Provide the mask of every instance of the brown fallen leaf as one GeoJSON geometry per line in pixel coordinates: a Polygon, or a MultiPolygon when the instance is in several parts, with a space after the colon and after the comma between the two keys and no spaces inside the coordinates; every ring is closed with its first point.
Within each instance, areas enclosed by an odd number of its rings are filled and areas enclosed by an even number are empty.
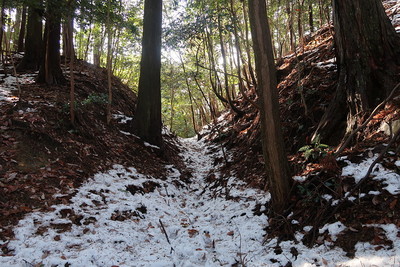
{"type": "Polygon", "coordinates": [[[234,235],[234,231],[231,231],[226,234],[229,236],[233,236],[234,235]]]}
{"type": "Polygon", "coordinates": [[[188,233],[190,238],[192,238],[198,234],[198,230],[194,229],[188,229],[188,233]]]}

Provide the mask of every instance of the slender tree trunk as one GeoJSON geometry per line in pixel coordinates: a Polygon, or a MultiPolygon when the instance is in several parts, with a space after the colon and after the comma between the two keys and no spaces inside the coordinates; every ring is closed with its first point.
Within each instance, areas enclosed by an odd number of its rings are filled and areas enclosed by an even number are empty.
{"type": "Polygon", "coordinates": [[[210,65],[210,71],[209,73],[210,81],[213,91],[217,97],[219,99],[224,103],[228,103],[228,101],[223,95],[221,83],[218,74],[216,70],[216,66],[214,56],[212,38],[211,40],[211,35],[206,29],[206,41],[208,45],[208,50],[207,48],[210,65]],[[215,81],[214,83],[213,77],[213,73],[215,77],[215,81]]]}
{"type": "Polygon", "coordinates": [[[320,27],[322,27],[324,23],[323,20],[324,15],[322,14],[324,14],[323,1],[324,0],[319,0],[319,17],[320,27]]]}
{"type": "MultiPolygon", "coordinates": [[[[249,102],[252,106],[258,109],[259,108],[257,104],[248,97],[245,91],[244,86],[245,88],[244,83],[242,77],[242,66],[241,61],[242,55],[242,51],[240,43],[240,39],[238,31],[237,18],[236,13],[234,9],[234,1],[232,0],[230,1],[230,5],[233,21],[233,25],[235,41],[236,53],[237,68],[238,82],[239,91],[240,91],[244,99],[249,102]]],[[[250,84],[247,75],[245,77],[246,79],[248,84],[250,84]]]]}
{"type": "Polygon", "coordinates": [[[290,48],[292,52],[295,52],[296,47],[296,43],[293,22],[293,7],[290,1],[288,0],[287,0],[286,7],[286,12],[288,16],[288,30],[290,42],[290,48]]]}
{"type": "Polygon", "coordinates": [[[112,37],[113,37],[111,21],[110,17],[111,7],[111,0],[108,0],[107,19],[107,36],[108,40],[107,47],[107,68],[108,88],[108,94],[107,115],[107,124],[109,124],[111,120],[111,114],[112,94],[112,37]]]}
{"type": "Polygon", "coordinates": [[[274,62],[272,44],[268,22],[266,15],[266,6],[264,0],[249,0],[249,5],[250,23],[252,31],[253,45],[255,53],[257,77],[258,77],[258,91],[261,102],[261,119],[263,151],[267,176],[268,178],[270,191],[272,199],[272,208],[274,212],[280,214],[284,211],[288,204],[291,182],[288,169],[288,162],[285,153],[280,120],[275,64],[274,62]]]}
{"type": "Polygon", "coordinates": [[[257,86],[257,82],[254,71],[251,52],[251,47],[249,38],[250,32],[249,33],[248,16],[248,11],[247,13],[248,6],[246,5],[246,1],[243,1],[243,15],[245,26],[244,24],[245,30],[245,34],[246,52],[247,56],[249,73],[251,78],[252,84],[255,88],[257,86]]]}
{"type": "Polygon", "coordinates": [[[175,92],[175,87],[173,86],[170,87],[171,91],[170,108],[171,112],[170,113],[170,130],[173,131],[173,122],[175,114],[174,111],[175,92]]]}
{"type": "Polygon", "coordinates": [[[334,0],[334,13],[335,41],[339,74],[339,80],[335,97],[322,118],[317,130],[313,137],[314,139],[320,136],[326,143],[336,143],[340,141],[336,137],[342,137],[344,133],[348,134],[359,125],[361,125],[365,117],[378,104],[385,99],[399,79],[400,55],[400,39],[390,22],[380,0],[334,0]],[[347,125],[346,130],[343,128],[347,125]]]}
{"type": "Polygon", "coordinates": [[[304,40],[304,34],[302,20],[302,15],[304,7],[304,0],[298,0],[298,12],[297,23],[298,29],[299,43],[302,47],[303,46],[304,40]]]}
{"type": "Polygon", "coordinates": [[[143,29],[142,50],[138,95],[138,102],[133,123],[133,129],[135,133],[145,141],[160,147],[162,146],[162,138],[161,131],[162,127],[161,108],[161,86],[160,82],[161,60],[161,38],[162,16],[162,0],[145,0],[143,29]]]}
{"type": "Polygon", "coordinates": [[[309,4],[309,24],[310,32],[313,33],[314,31],[314,20],[313,9],[313,5],[311,1],[309,4]]]}
{"type": "MultiPolygon", "coordinates": [[[[69,49],[70,69],[70,116],[71,124],[74,125],[75,123],[75,88],[74,69],[75,53],[73,47],[73,35],[72,37],[73,32],[72,29],[68,29],[68,34],[70,34],[67,39],[69,43],[68,46],[72,48],[73,49],[69,49]]],[[[69,20],[73,20],[70,17],[69,20]]]]}
{"type": "Polygon", "coordinates": [[[86,62],[88,60],[89,52],[89,48],[91,43],[92,35],[92,23],[90,20],[89,25],[90,25],[89,27],[89,31],[88,36],[86,42],[86,46],[84,52],[83,58],[86,62]]]}
{"type": "Polygon", "coordinates": [[[17,43],[17,51],[19,52],[23,52],[24,50],[24,41],[26,30],[27,12],[27,7],[25,6],[23,6],[22,11],[22,15],[18,38],[17,43]]]}
{"type": "Polygon", "coordinates": [[[14,31],[13,39],[10,40],[13,40],[14,47],[13,47],[16,52],[18,48],[18,42],[19,32],[21,27],[22,17],[22,7],[17,7],[16,10],[15,18],[15,22],[13,26],[13,33],[14,31]]]}
{"type": "Polygon", "coordinates": [[[2,0],[1,10],[0,19],[1,20],[0,23],[1,27],[0,28],[0,46],[1,60],[4,67],[5,65],[5,60],[3,51],[5,50],[4,47],[4,36],[5,18],[5,6],[6,0],[2,0]]]}
{"type": "Polygon", "coordinates": [[[193,105],[193,101],[192,90],[191,92],[189,81],[187,76],[186,69],[184,62],[181,55],[180,54],[180,59],[183,72],[185,77],[185,81],[187,88],[189,96],[191,112],[191,116],[192,120],[193,128],[196,134],[199,135],[199,133],[196,126],[195,114],[193,105]]]}
{"type": "Polygon", "coordinates": [[[221,54],[223,62],[224,78],[224,86],[227,100],[229,105],[234,112],[240,116],[243,115],[243,112],[237,108],[233,102],[232,98],[229,91],[229,83],[227,65],[227,59],[225,43],[223,37],[222,27],[221,22],[221,17],[222,16],[218,15],[218,22],[219,38],[221,50],[221,54]]]}

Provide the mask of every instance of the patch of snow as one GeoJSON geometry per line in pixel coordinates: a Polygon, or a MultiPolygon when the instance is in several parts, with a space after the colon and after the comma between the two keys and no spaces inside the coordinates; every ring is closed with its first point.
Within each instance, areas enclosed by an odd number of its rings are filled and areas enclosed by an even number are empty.
{"type": "Polygon", "coordinates": [[[335,200],[332,202],[332,206],[335,206],[339,204],[339,200],[335,200]]]}
{"type": "Polygon", "coordinates": [[[18,89],[17,84],[29,84],[34,83],[34,76],[27,74],[19,75],[17,79],[15,76],[9,75],[6,77],[3,73],[2,75],[1,73],[0,78],[3,82],[0,86],[0,101],[13,102],[15,102],[19,100],[18,96],[17,98],[17,93],[18,89]]]}
{"type": "MultiPolygon", "coordinates": [[[[395,195],[400,193],[400,175],[392,171],[385,168],[379,163],[375,165],[374,169],[371,174],[374,180],[380,181],[385,185],[384,189],[390,193],[395,195]]],[[[366,159],[360,163],[356,164],[349,161],[350,160],[344,160],[349,164],[342,169],[342,176],[349,176],[354,177],[356,183],[358,183],[366,174],[371,164],[375,161],[378,156],[377,153],[371,157],[366,159]]]]}
{"type": "Polygon", "coordinates": [[[382,193],[378,191],[370,191],[366,194],[371,195],[376,195],[374,196],[379,195],[382,193]]]}
{"type": "Polygon", "coordinates": [[[323,196],[322,194],[322,198],[326,200],[326,201],[330,201],[333,197],[332,196],[328,194],[324,194],[323,196]]]}
{"type": "Polygon", "coordinates": [[[120,124],[125,124],[130,121],[134,119],[133,118],[125,115],[123,114],[114,114],[112,115],[114,119],[119,121],[120,124]]]}
{"type": "Polygon", "coordinates": [[[316,63],[315,66],[318,68],[327,68],[327,69],[331,68],[335,68],[337,67],[336,62],[336,58],[334,58],[321,62],[316,63]]]}
{"type": "Polygon", "coordinates": [[[301,183],[306,181],[307,180],[307,176],[294,176],[292,179],[297,182],[300,182],[301,183]]]}
{"type": "Polygon", "coordinates": [[[332,224],[327,224],[320,229],[319,230],[320,235],[326,231],[330,234],[332,240],[335,241],[336,241],[338,235],[347,228],[343,223],[339,222],[336,222],[332,224]]]}
{"type": "Polygon", "coordinates": [[[147,142],[144,142],[144,144],[146,147],[150,147],[156,149],[158,149],[159,151],[160,147],[158,146],[156,146],[151,144],[147,142]]]}

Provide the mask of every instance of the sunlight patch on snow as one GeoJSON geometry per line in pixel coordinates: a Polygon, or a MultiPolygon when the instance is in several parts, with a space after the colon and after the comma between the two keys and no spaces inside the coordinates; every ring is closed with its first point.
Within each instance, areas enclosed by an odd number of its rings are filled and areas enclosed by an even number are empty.
{"type": "Polygon", "coordinates": [[[34,83],[34,76],[36,75],[28,74],[19,75],[17,79],[15,76],[8,75],[7,78],[4,74],[0,74],[0,80],[4,82],[0,85],[0,103],[1,101],[12,102],[16,102],[20,99],[17,97],[17,93],[18,89],[17,83],[22,84],[29,84],[34,83]]]}

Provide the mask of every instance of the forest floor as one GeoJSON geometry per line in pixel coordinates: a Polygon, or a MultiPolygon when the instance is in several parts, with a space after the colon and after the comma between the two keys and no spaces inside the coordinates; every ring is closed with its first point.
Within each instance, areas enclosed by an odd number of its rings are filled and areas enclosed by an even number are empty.
{"type": "MultiPolygon", "coordinates": [[[[364,225],[365,242],[356,243],[353,259],[348,258],[344,250],[334,246],[336,240],[349,238],[357,230],[338,221],[324,226],[319,232],[324,236],[320,245],[309,248],[302,243],[303,235],[312,228],[307,227],[296,233],[296,240],[278,242],[278,238],[266,239],[264,229],[268,223],[266,213],[270,193],[250,188],[233,176],[225,179],[224,184],[208,182],[209,176],[218,176],[213,181],[218,181],[219,172],[215,172],[215,163],[223,158],[221,148],[195,139],[182,139],[181,143],[182,157],[191,170],[193,176],[188,180],[182,181],[180,172],[172,165],[165,165],[167,175],[165,180],[141,174],[135,168],[116,165],[108,171],[96,174],[75,191],[69,203],[54,205],[49,212],[34,212],[29,214],[14,228],[15,238],[1,245],[7,246],[8,253],[0,258],[0,266],[273,266],[398,266],[400,262],[400,239],[398,226],[391,224],[364,225]]],[[[385,189],[393,194],[399,194],[400,175],[394,174],[381,167],[373,174],[386,185],[385,189]]],[[[350,164],[343,169],[343,175],[361,177],[375,156],[358,164],[350,164]]],[[[381,194],[379,190],[364,194],[359,198],[370,198],[381,194]]],[[[400,161],[395,163],[400,166],[400,161]]]]}
{"type": "MultiPolygon", "coordinates": [[[[223,157],[221,148],[192,138],[181,141],[182,157],[191,170],[192,178],[182,182],[180,172],[172,165],[165,165],[167,175],[165,180],[141,174],[135,168],[116,165],[108,171],[98,173],[77,189],[69,203],[54,205],[51,211],[30,213],[14,228],[15,238],[2,245],[7,245],[8,253],[0,258],[0,266],[400,266],[400,237],[397,225],[391,224],[381,224],[365,225],[363,231],[366,239],[356,244],[353,259],[347,257],[345,250],[334,246],[336,240],[349,238],[357,230],[338,221],[324,226],[319,232],[323,237],[320,245],[309,248],[303,244],[302,239],[311,226],[296,233],[296,240],[279,242],[277,238],[267,239],[264,230],[268,223],[268,217],[264,214],[268,208],[269,192],[250,188],[233,176],[226,179],[223,185],[206,182],[209,176],[220,176],[214,170],[216,162],[223,157]]],[[[394,194],[399,194],[400,175],[392,174],[380,165],[373,175],[386,185],[385,189],[394,194]]],[[[361,178],[373,158],[358,164],[350,164],[343,169],[343,174],[361,178]]],[[[377,190],[364,194],[359,198],[369,198],[382,194],[377,190]]]]}

